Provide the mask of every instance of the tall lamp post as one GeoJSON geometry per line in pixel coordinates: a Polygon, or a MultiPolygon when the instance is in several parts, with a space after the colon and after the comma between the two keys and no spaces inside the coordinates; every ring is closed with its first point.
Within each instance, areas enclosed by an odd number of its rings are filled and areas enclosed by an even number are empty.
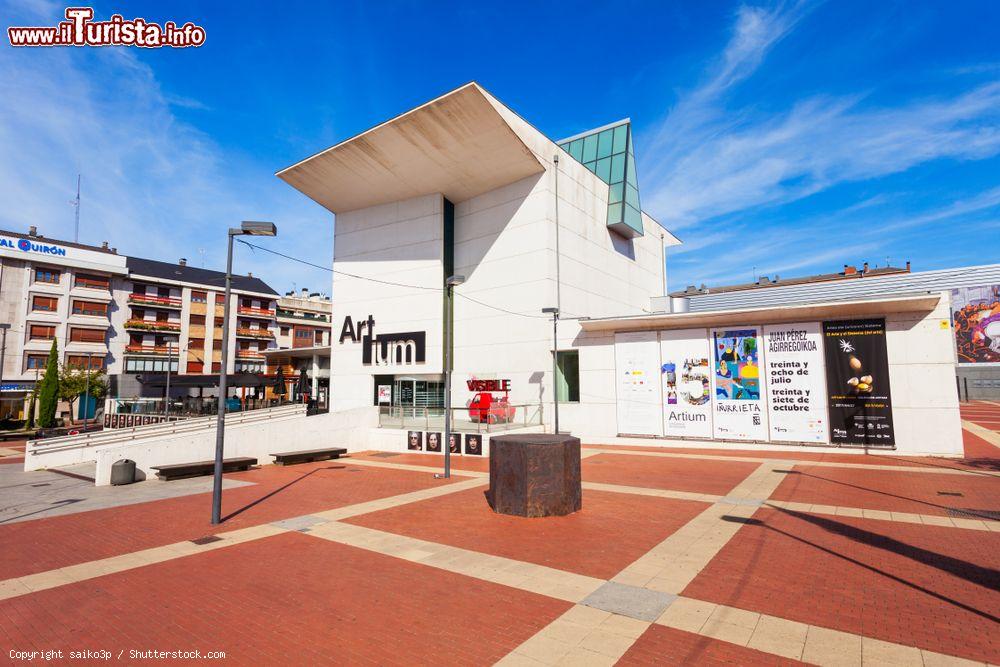
{"type": "Polygon", "coordinates": [[[276,225],[270,222],[242,221],[240,228],[229,228],[228,235],[227,260],[225,282],[224,309],[220,375],[219,380],[219,394],[217,420],[217,428],[211,524],[216,525],[221,522],[222,479],[227,386],[227,373],[229,326],[233,251],[233,240],[235,236],[247,235],[254,236],[277,236],[276,225]]]}
{"type": "Polygon", "coordinates": [[[553,391],[554,413],[554,433],[559,434],[559,406],[557,382],[558,348],[557,326],[560,312],[558,307],[550,307],[541,309],[543,313],[552,315],[553,319],[553,364],[552,369],[553,377],[552,381],[553,391]]]}
{"type": "Polygon", "coordinates": [[[441,478],[450,478],[450,459],[451,449],[450,445],[451,431],[451,387],[452,363],[451,359],[453,312],[453,288],[465,282],[465,277],[461,275],[451,275],[446,280],[446,310],[444,336],[444,370],[445,378],[444,401],[444,412],[445,422],[443,443],[444,449],[444,474],[435,476],[441,478]]]}
{"type": "Polygon", "coordinates": [[[0,399],[2,399],[3,371],[5,362],[6,342],[7,331],[10,327],[10,323],[0,323],[0,336],[2,336],[2,342],[0,342],[0,399]]]}
{"type": "Polygon", "coordinates": [[[169,420],[170,385],[171,362],[172,358],[172,341],[167,341],[167,355],[166,376],[165,399],[165,415],[169,420]]]}
{"type": "Polygon", "coordinates": [[[87,359],[86,374],[86,387],[84,395],[85,405],[85,415],[84,432],[88,432],[90,405],[90,378],[92,366],[92,353],[87,351],[86,355],[87,359]]]}

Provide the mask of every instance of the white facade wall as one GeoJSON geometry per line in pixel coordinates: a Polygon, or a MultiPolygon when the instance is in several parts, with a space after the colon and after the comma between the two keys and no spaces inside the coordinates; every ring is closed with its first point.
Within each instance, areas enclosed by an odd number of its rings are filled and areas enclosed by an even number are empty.
{"type": "Polygon", "coordinates": [[[443,198],[439,193],[337,215],[333,270],[386,282],[379,283],[335,273],[333,280],[333,312],[331,368],[331,409],[337,411],[373,405],[373,374],[440,374],[442,370],[442,290],[443,280],[443,198]],[[373,316],[375,334],[415,331],[426,331],[426,362],[407,366],[366,366],[362,364],[362,344],[348,339],[339,341],[345,317],[350,316],[355,325],[369,318],[373,316]],[[402,287],[386,283],[397,283],[413,287],[402,287]]]}

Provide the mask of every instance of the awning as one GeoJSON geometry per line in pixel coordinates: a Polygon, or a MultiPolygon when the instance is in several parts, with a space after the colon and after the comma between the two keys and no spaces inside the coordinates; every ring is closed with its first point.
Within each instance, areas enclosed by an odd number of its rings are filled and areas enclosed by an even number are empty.
{"type": "MultiPolygon", "coordinates": [[[[218,387],[219,383],[219,376],[210,374],[192,375],[170,375],[170,386],[179,388],[218,387]]],[[[273,383],[273,379],[261,374],[245,373],[227,374],[227,386],[231,388],[236,387],[262,387],[269,386],[273,383]]],[[[166,387],[166,374],[161,372],[156,374],[142,374],[137,376],[137,380],[146,387],[166,387]]]]}
{"type": "Polygon", "coordinates": [[[768,307],[682,313],[664,313],[625,317],[580,320],[580,326],[585,331],[614,331],[618,332],[695,327],[709,327],[741,324],[746,325],[806,321],[816,321],[842,318],[873,317],[902,312],[929,313],[936,307],[940,299],[940,292],[866,300],[782,305],[768,307]]]}

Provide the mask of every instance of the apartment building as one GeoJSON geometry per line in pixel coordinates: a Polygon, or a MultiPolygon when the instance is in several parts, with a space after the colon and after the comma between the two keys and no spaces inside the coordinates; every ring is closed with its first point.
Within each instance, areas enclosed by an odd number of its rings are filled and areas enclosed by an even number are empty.
{"type": "Polygon", "coordinates": [[[57,342],[61,363],[81,367],[106,368],[114,356],[111,345],[116,333],[112,321],[116,310],[115,295],[116,284],[127,274],[126,259],[105,243],[101,247],[50,240],[38,234],[34,226],[26,234],[0,230],[0,323],[7,324],[0,380],[0,416],[20,417],[27,397],[44,370],[53,339],[57,342]]]}
{"type": "MultiPolygon", "coordinates": [[[[53,339],[57,341],[61,364],[107,369],[113,396],[162,396],[165,373],[175,375],[172,394],[184,394],[216,385],[216,376],[223,366],[222,349],[225,273],[189,266],[185,260],[172,263],[120,255],[106,243],[99,247],[44,238],[33,226],[27,234],[0,230],[0,323],[8,323],[0,383],[0,414],[18,418],[38,377],[43,373],[53,339]]],[[[267,369],[264,352],[277,346],[276,292],[263,281],[251,275],[232,276],[227,371],[235,376],[234,389],[241,386],[238,377],[261,376],[267,369]]]]}
{"type": "Polygon", "coordinates": [[[326,406],[329,381],[332,304],[329,296],[303,289],[299,292],[288,292],[278,300],[276,317],[278,328],[277,347],[267,352],[267,375],[275,375],[280,367],[287,380],[286,396],[298,396],[298,379],[301,372],[305,370],[308,382],[310,396],[326,406]]]}

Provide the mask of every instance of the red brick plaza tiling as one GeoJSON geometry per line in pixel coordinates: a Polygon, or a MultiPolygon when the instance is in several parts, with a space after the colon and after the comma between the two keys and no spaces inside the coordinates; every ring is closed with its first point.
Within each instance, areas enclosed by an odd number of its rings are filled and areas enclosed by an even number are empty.
{"type": "Polygon", "coordinates": [[[996,661],[1000,655],[1000,635],[997,631],[1000,606],[1000,533],[762,509],[754,515],[755,524],[745,525],[683,592],[686,596],[861,635],[981,661],[996,661]]]}
{"type": "Polygon", "coordinates": [[[583,510],[565,517],[552,517],[540,520],[494,514],[487,504],[482,489],[473,489],[352,518],[347,522],[371,528],[601,578],[610,578],[709,506],[705,503],[587,490],[583,491],[583,510]]]}
{"type": "Polygon", "coordinates": [[[568,609],[569,603],[295,533],[288,533],[240,545],[127,571],[0,602],[0,635],[3,644],[20,650],[61,648],[65,650],[106,649],[114,652],[133,649],[224,651],[229,664],[492,664],[568,609]]]}
{"type": "Polygon", "coordinates": [[[743,667],[767,667],[801,664],[797,662],[752,649],[675,629],[656,625],[651,625],[622,657],[616,665],[623,667],[650,665],[739,665],[743,667]]]}
{"type": "Polygon", "coordinates": [[[0,545],[23,545],[23,548],[0,548],[0,579],[11,578],[199,537],[446,484],[447,480],[436,480],[427,473],[353,466],[346,459],[285,467],[268,465],[249,472],[227,475],[227,479],[242,479],[256,484],[225,490],[223,494],[223,517],[231,517],[218,527],[210,524],[211,494],[197,494],[164,500],[9,524],[0,526],[0,545]]]}
{"type": "Polygon", "coordinates": [[[581,466],[582,477],[585,481],[721,495],[725,495],[759,467],[759,463],[718,461],[602,453],[583,460],[581,466]]]}
{"type": "MultiPolygon", "coordinates": [[[[770,497],[775,500],[935,515],[948,515],[948,507],[981,512],[1000,509],[1000,485],[995,477],[985,475],[923,474],[878,470],[866,470],[798,465],[794,469],[770,497]]],[[[972,515],[960,515],[964,518],[976,518],[972,515]]]]}

